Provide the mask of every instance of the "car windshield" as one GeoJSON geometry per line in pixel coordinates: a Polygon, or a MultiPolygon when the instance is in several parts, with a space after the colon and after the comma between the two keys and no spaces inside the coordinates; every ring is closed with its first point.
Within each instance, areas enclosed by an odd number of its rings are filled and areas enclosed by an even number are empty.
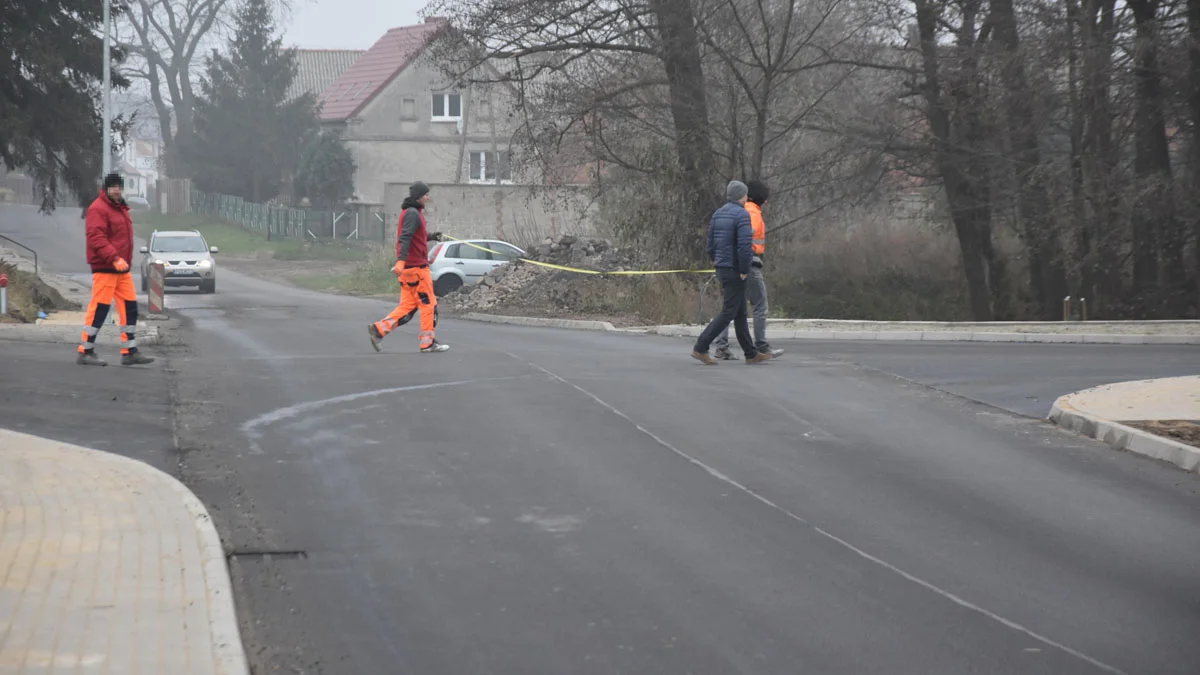
{"type": "Polygon", "coordinates": [[[198,236],[172,236],[170,237],[156,237],[151,248],[152,252],[169,253],[202,253],[207,251],[204,240],[198,236]]]}

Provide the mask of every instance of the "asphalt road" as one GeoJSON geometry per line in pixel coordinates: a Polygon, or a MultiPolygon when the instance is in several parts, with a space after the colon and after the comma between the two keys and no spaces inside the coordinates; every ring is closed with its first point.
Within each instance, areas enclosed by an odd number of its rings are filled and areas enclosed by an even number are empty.
{"type": "Polygon", "coordinates": [[[1170,358],[1196,372],[1196,351],[1159,347],[791,344],[789,356],[765,366],[704,368],[687,358],[688,343],[665,338],[532,329],[444,320],[438,335],[454,349],[438,356],[417,353],[415,327],[403,327],[376,355],[366,342],[365,325],[388,311],[387,303],[308,293],[222,271],[221,291],[212,296],[172,292],[167,303],[190,320],[181,345],[158,349],[168,383],[122,369],[72,370],[39,350],[0,342],[0,424],[55,436],[83,424],[117,451],[153,453],[167,432],[150,404],[105,413],[94,397],[78,402],[69,393],[123,385],[171,398],[179,447],[177,472],[210,507],[230,553],[244,638],[257,673],[547,673],[1193,673],[1200,658],[1200,483],[1196,477],[999,409],[1021,407],[1021,370],[1031,373],[1027,393],[1040,399],[1112,378],[1155,376],[1170,358]],[[30,391],[59,415],[5,412],[13,391],[30,391]],[[994,404],[978,403],[882,372],[888,369],[994,404]],[[131,428],[156,439],[134,448],[131,428]]]}

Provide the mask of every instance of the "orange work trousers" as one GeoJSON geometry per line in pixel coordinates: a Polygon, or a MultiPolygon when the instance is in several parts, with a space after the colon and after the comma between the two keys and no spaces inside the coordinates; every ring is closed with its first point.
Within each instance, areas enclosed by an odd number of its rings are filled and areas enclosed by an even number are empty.
{"type": "Polygon", "coordinates": [[[433,344],[435,339],[435,314],[437,299],[434,293],[431,272],[426,266],[418,268],[406,268],[399,277],[401,286],[400,303],[389,315],[375,325],[381,334],[385,336],[398,326],[406,322],[416,310],[420,312],[420,347],[423,349],[433,344]]]}
{"type": "Polygon", "coordinates": [[[97,335],[107,319],[111,307],[115,304],[121,333],[121,355],[129,354],[137,351],[135,335],[138,310],[136,292],[131,273],[94,273],[93,277],[91,298],[86,313],[84,330],[78,351],[82,353],[93,349],[97,335]]]}

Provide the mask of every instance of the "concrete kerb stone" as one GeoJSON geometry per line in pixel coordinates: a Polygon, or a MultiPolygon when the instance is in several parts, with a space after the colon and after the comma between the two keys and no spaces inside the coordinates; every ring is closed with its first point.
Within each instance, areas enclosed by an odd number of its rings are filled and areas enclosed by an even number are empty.
{"type": "Polygon", "coordinates": [[[1065,429],[1100,440],[1117,448],[1171,463],[1187,471],[1200,473],[1200,450],[1181,442],[1159,436],[1083,412],[1072,405],[1072,398],[1076,394],[1068,394],[1056,400],[1048,417],[1051,421],[1065,429]]]}
{"type": "MultiPolygon", "coordinates": [[[[1200,335],[1146,334],[1029,333],[1023,332],[932,330],[804,330],[781,325],[785,320],[772,320],[768,322],[767,336],[769,340],[868,341],[903,341],[1073,344],[1200,345],[1200,335]]],[[[477,313],[468,313],[456,316],[463,320],[512,325],[659,335],[667,337],[697,338],[704,329],[701,325],[665,325],[628,329],[620,329],[605,321],[587,321],[547,318],[502,316],[477,313]]],[[[975,326],[970,323],[959,324],[940,322],[894,322],[934,326],[975,326]]],[[[822,323],[843,324],[861,324],[865,322],[822,320],[822,323]]],[[[1172,324],[1196,323],[1179,321],[1172,324]]]]}
{"type": "MultiPolygon", "coordinates": [[[[63,324],[0,324],[0,341],[15,341],[79,345],[83,326],[63,324]]],[[[136,340],[141,347],[159,343],[159,332],[157,326],[145,326],[139,322],[136,340]]],[[[98,347],[119,347],[120,341],[117,326],[107,325],[100,332],[96,341],[98,347]]]]}
{"type": "Polygon", "coordinates": [[[81,454],[103,463],[118,465],[130,471],[142,473],[173,491],[190,514],[198,540],[208,603],[208,617],[214,658],[219,675],[249,675],[250,671],[237,621],[230,576],[221,542],[210,515],[204,506],[187,487],[173,477],[145,463],[114,454],[0,428],[0,444],[20,443],[32,444],[47,450],[52,446],[81,454]]]}

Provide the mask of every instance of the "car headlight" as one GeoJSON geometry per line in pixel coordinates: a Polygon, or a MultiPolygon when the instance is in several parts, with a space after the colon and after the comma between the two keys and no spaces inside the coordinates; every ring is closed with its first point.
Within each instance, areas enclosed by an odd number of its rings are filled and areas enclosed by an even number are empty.
{"type": "Polygon", "coordinates": [[[209,260],[202,260],[197,263],[197,267],[201,269],[211,269],[213,266],[213,261],[209,260]]]}
{"type": "Polygon", "coordinates": [[[158,265],[162,265],[166,266],[166,261],[164,261],[160,259],[155,259],[154,264],[158,265]]]}

